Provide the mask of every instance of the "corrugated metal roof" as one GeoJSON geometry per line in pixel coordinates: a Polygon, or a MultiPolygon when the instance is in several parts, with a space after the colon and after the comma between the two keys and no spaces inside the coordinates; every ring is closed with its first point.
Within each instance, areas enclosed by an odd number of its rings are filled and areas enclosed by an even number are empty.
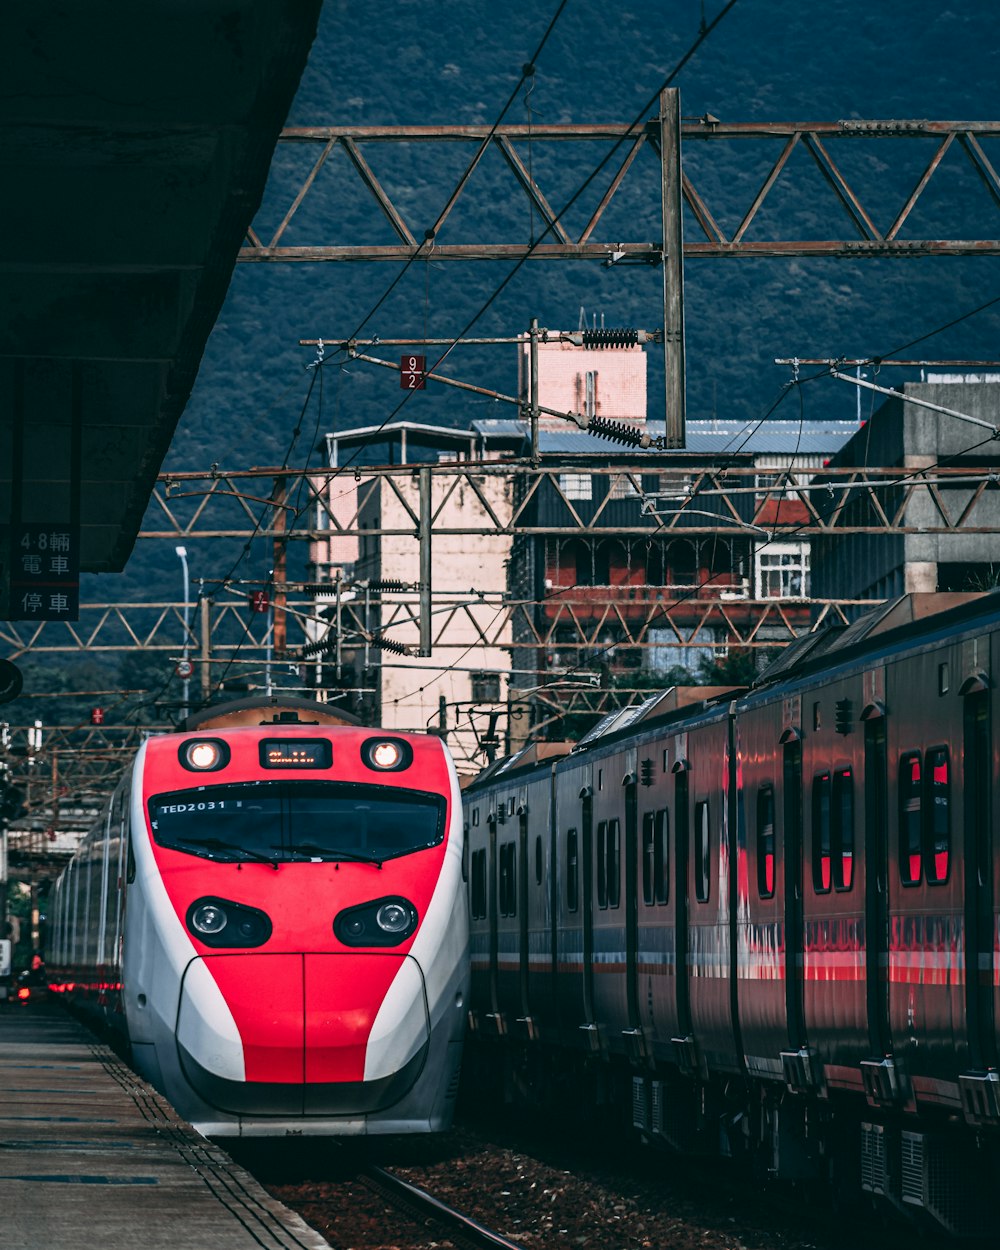
{"type": "MultiPolygon", "coordinates": [[[[724,455],[832,455],[857,432],[858,426],[854,421],[828,422],[769,421],[762,423],[727,421],[694,420],[686,423],[687,444],[681,453],[724,455]]],[[[544,454],[608,454],[634,457],[637,452],[568,426],[565,430],[539,430],[539,450],[544,454]]],[[[526,423],[511,419],[487,419],[471,422],[471,428],[486,439],[511,439],[527,435],[526,423]]],[[[645,429],[653,438],[665,433],[665,422],[648,421],[645,429]]]]}

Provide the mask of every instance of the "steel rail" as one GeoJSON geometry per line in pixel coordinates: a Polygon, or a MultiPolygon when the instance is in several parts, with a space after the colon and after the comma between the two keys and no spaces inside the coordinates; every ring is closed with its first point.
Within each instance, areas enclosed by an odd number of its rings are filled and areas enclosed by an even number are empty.
{"type": "Polygon", "coordinates": [[[446,1226],[453,1235],[457,1234],[463,1244],[483,1250],[524,1250],[524,1246],[484,1226],[474,1219],[463,1214],[426,1191],[379,1167],[369,1165],[360,1174],[365,1183],[374,1188],[396,1205],[410,1211],[414,1210],[446,1226]]]}

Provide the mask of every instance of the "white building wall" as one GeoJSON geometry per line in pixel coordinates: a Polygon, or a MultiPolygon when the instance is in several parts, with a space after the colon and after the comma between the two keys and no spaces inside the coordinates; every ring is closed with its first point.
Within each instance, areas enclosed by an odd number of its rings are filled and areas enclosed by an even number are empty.
{"type": "MultiPolygon", "coordinates": [[[[440,696],[445,698],[449,745],[460,773],[476,772],[483,764],[482,756],[473,761],[478,741],[469,721],[470,709],[481,732],[491,703],[472,703],[472,672],[500,673],[500,704],[506,703],[511,636],[508,608],[502,597],[512,540],[505,536],[452,536],[435,533],[432,548],[432,655],[426,658],[398,657],[382,650],[380,675],[381,725],[388,729],[422,731],[438,726],[440,696]]],[[[380,526],[385,529],[409,529],[411,534],[381,537],[379,570],[366,570],[370,576],[413,583],[419,579],[419,546],[411,519],[396,490],[415,513],[419,513],[419,484],[416,478],[396,478],[394,491],[381,486],[379,509],[380,526]]],[[[478,524],[486,514],[476,493],[450,475],[432,478],[434,528],[478,524]]],[[[417,594],[382,594],[382,633],[416,651],[420,643],[417,594]]],[[[510,511],[511,480],[484,476],[477,485],[499,516],[510,511]]]]}

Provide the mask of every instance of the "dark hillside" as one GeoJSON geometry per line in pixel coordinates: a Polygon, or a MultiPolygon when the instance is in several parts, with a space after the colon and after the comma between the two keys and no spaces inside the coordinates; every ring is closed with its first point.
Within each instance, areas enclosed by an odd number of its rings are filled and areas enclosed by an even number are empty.
{"type": "MultiPolygon", "coordinates": [[[[730,120],[835,120],[841,118],[993,119],[1000,115],[1000,61],[991,5],[833,0],[823,5],[741,0],[679,77],[684,115],[712,114],[730,120]]],[[[1000,293],[995,259],[928,258],[916,260],[703,260],[689,264],[686,276],[689,408],[691,416],[759,417],[789,376],[771,363],[775,356],[877,355],[917,338],[1000,293]]],[[[495,119],[557,5],[401,0],[389,6],[329,0],[290,123],[488,123],[495,119]]],[[[240,266],[167,461],[172,469],[281,463],[304,401],[313,351],[297,347],[300,337],[336,337],[352,330],[396,274],[392,265],[240,266]]],[[[612,8],[592,0],[570,0],[539,62],[530,105],[535,120],[631,120],[696,36],[702,5],[696,1],[612,8]]],[[[526,264],[477,324],[477,332],[514,333],[536,314],[543,325],[576,327],[581,307],[613,324],[660,325],[660,274],[644,266],[610,269],[582,264],[526,264]]],[[[450,335],[460,330],[507,274],[507,266],[420,264],[413,267],[365,331],[387,337],[408,334],[450,335]]],[[[322,405],[315,390],[292,461],[302,465],[317,433],[336,425],[380,422],[401,396],[395,377],[355,365],[325,372],[322,405]]],[[[337,178],[334,164],[316,190],[300,228],[303,240],[382,239],[386,228],[337,178]]],[[[860,140],[843,163],[868,168],[875,212],[888,220],[928,159],[924,140],[914,140],[912,152],[860,140]]],[[[966,204],[959,190],[972,185],[957,150],[920,228],[943,237],[987,232],[1000,211],[977,186],[966,204]]],[[[399,150],[377,171],[421,228],[437,215],[441,192],[463,167],[457,154],[447,179],[420,166],[419,152],[399,150]]],[[[179,581],[173,548],[141,544],[125,574],[88,586],[90,600],[132,595],[174,596],[179,581]]],[[[463,213],[483,237],[525,239],[532,227],[526,203],[499,200],[502,170],[485,164],[463,213]]],[[[843,226],[814,170],[775,200],[773,210],[807,237],[839,233],[843,226]]],[[[734,148],[705,171],[705,187],[737,221],[761,181],[760,160],[734,148]]],[[[926,342],[919,351],[931,357],[995,358],[1000,315],[996,308],[926,342]]],[[[511,349],[455,351],[448,366],[457,375],[510,391],[515,374],[511,349]]],[[[404,409],[412,419],[460,424],[496,409],[430,388],[404,409]]],[[[539,151],[539,172],[559,206],[586,177],[588,153],[567,147],[558,164],[539,151]]],[[[855,392],[834,381],[804,390],[805,418],[854,414],[855,392]]],[[[622,236],[657,238],[655,201],[636,193],[622,236]]],[[[278,163],[259,219],[262,232],[281,218],[290,194],[278,163]]],[[[192,555],[192,576],[223,573],[222,556],[192,555]]],[[[651,354],[651,414],[659,396],[658,360],[651,354]]],[[[523,91],[507,118],[528,120],[523,91]]],[[[708,19],[722,8],[718,0],[706,0],[708,19]]],[[[569,214],[578,221],[591,199],[569,214]]]]}

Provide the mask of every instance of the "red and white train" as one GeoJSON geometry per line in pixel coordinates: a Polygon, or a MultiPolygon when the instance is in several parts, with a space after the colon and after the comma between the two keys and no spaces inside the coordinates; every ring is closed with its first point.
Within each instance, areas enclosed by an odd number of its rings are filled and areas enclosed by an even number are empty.
{"type": "Polygon", "coordinates": [[[442,1131],[452,1122],[465,1026],[468,984],[468,923],[462,872],[462,816],[456,771],[444,744],[435,737],[364,729],[305,701],[281,698],[206,717],[191,731],[152,737],[141,747],[105,811],[55,885],[49,907],[49,973],[52,986],[126,1033],[134,1065],[200,1131],[209,1136],[351,1135],[442,1131]]]}
{"type": "Polygon", "coordinates": [[[474,1059],[485,1077],[502,1070],[508,1090],[546,1099],[562,1086],[575,1107],[591,1097],[615,1105],[647,1138],[685,1150],[739,1155],[768,1176],[831,1179],[959,1234],[995,1233],[1000,1172],[1000,749],[1000,593],[930,612],[929,596],[910,596],[844,629],[811,634],[784,653],[752,691],[667,691],[609,718],[555,759],[534,747],[490,767],[464,794],[469,830],[474,1059]]]}

